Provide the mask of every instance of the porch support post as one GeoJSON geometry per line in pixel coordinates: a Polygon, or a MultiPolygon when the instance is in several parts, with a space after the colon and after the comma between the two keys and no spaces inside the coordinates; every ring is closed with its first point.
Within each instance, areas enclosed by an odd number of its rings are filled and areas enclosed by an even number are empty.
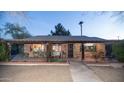
{"type": "Polygon", "coordinates": [[[11,43],[7,43],[8,49],[9,47],[8,54],[10,61],[11,59],[11,52],[12,44],[11,43]]]}
{"type": "Polygon", "coordinates": [[[82,48],[82,54],[81,52],[82,56],[82,60],[84,60],[84,43],[81,43],[81,48],[82,46],[81,50],[82,48]]]}
{"type": "Polygon", "coordinates": [[[69,53],[68,55],[69,50],[68,52],[69,47],[69,43],[67,43],[67,63],[71,64],[70,63],[69,58],[69,53]]]}
{"type": "Polygon", "coordinates": [[[51,56],[52,44],[51,42],[48,42],[47,47],[47,61],[48,63],[49,59],[51,56]]]}

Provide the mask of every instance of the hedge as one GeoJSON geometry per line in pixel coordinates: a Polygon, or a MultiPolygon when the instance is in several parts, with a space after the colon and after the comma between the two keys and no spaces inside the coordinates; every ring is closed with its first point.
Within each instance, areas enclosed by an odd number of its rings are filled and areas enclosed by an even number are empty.
{"type": "Polygon", "coordinates": [[[6,43],[1,43],[0,41],[0,61],[8,61],[9,59],[9,54],[8,56],[9,52],[9,51],[7,47],[6,43]]]}
{"type": "Polygon", "coordinates": [[[124,42],[120,42],[122,43],[116,43],[112,45],[112,51],[114,52],[112,52],[115,56],[118,61],[123,62],[124,62],[124,42]]]}

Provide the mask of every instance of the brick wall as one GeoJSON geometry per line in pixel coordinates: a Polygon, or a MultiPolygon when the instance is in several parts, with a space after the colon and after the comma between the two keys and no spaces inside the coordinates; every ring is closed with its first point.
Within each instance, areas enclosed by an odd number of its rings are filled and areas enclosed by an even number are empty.
{"type": "MultiPolygon", "coordinates": [[[[82,55],[80,50],[81,46],[81,43],[74,43],[73,46],[73,55],[75,59],[77,59],[81,60],[82,55]]],[[[96,53],[100,52],[98,51],[103,51],[105,56],[105,44],[103,43],[96,43],[96,53]]],[[[30,49],[31,49],[31,44],[25,44],[24,47],[24,53],[28,53],[29,55],[29,57],[33,57],[33,54],[30,49]]],[[[63,57],[66,58],[68,58],[68,44],[61,44],[61,49],[64,53],[63,57]]],[[[93,53],[91,52],[85,52],[84,55],[85,53],[84,57],[85,59],[89,58],[93,58],[93,53]],[[89,56],[88,57],[88,55],[89,55],[89,56]]]]}
{"type": "Polygon", "coordinates": [[[81,43],[74,43],[73,48],[73,55],[75,59],[80,59],[81,61],[81,55],[82,57],[80,49],[81,47],[81,43]]]}
{"type": "Polygon", "coordinates": [[[66,58],[68,57],[68,44],[61,44],[61,50],[64,52],[63,57],[66,58]]]}
{"type": "Polygon", "coordinates": [[[96,52],[99,53],[100,51],[104,52],[104,56],[105,54],[105,44],[103,43],[96,43],[96,52]]]}
{"type": "Polygon", "coordinates": [[[24,53],[29,54],[29,57],[33,57],[33,55],[30,49],[31,49],[31,44],[24,44],[24,53]]]}

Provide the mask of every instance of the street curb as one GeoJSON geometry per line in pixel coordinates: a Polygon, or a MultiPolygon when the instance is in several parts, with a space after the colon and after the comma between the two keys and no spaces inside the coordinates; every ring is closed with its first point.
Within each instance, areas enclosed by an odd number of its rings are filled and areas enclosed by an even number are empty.
{"type": "Polygon", "coordinates": [[[9,63],[3,63],[1,64],[0,62],[0,66],[3,65],[3,66],[6,65],[10,66],[8,65],[13,66],[38,66],[47,65],[51,66],[49,65],[54,66],[68,66],[70,64],[52,64],[42,63],[44,64],[40,63],[38,63],[40,64],[36,63],[32,64],[34,63],[25,64],[21,64],[9,63]]]}

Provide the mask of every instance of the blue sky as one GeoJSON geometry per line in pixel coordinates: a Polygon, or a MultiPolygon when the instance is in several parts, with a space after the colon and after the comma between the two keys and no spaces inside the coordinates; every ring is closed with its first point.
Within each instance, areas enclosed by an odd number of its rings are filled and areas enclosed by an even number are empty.
{"type": "MultiPolygon", "coordinates": [[[[124,37],[124,24],[122,23],[117,22],[116,18],[111,18],[109,13],[107,14],[101,15],[103,14],[97,14],[94,12],[79,12],[81,11],[75,12],[52,12],[54,11],[48,12],[38,12],[34,11],[36,12],[31,11],[33,12],[26,12],[26,16],[23,17],[23,16],[16,15],[16,16],[8,14],[9,15],[4,15],[4,16],[1,20],[1,25],[5,24],[7,22],[15,23],[19,23],[22,26],[26,26],[27,30],[33,35],[48,35],[52,29],[54,32],[54,26],[59,23],[60,23],[67,29],[69,29],[72,35],[80,35],[80,30],[79,21],[84,21],[83,28],[83,35],[89,36],[92,37],[100,37],[106,39],[117,39],[118,35],[122,40],[124,37]]],[[[7,39],[10,36],[6,36],[7,39]]]]}

